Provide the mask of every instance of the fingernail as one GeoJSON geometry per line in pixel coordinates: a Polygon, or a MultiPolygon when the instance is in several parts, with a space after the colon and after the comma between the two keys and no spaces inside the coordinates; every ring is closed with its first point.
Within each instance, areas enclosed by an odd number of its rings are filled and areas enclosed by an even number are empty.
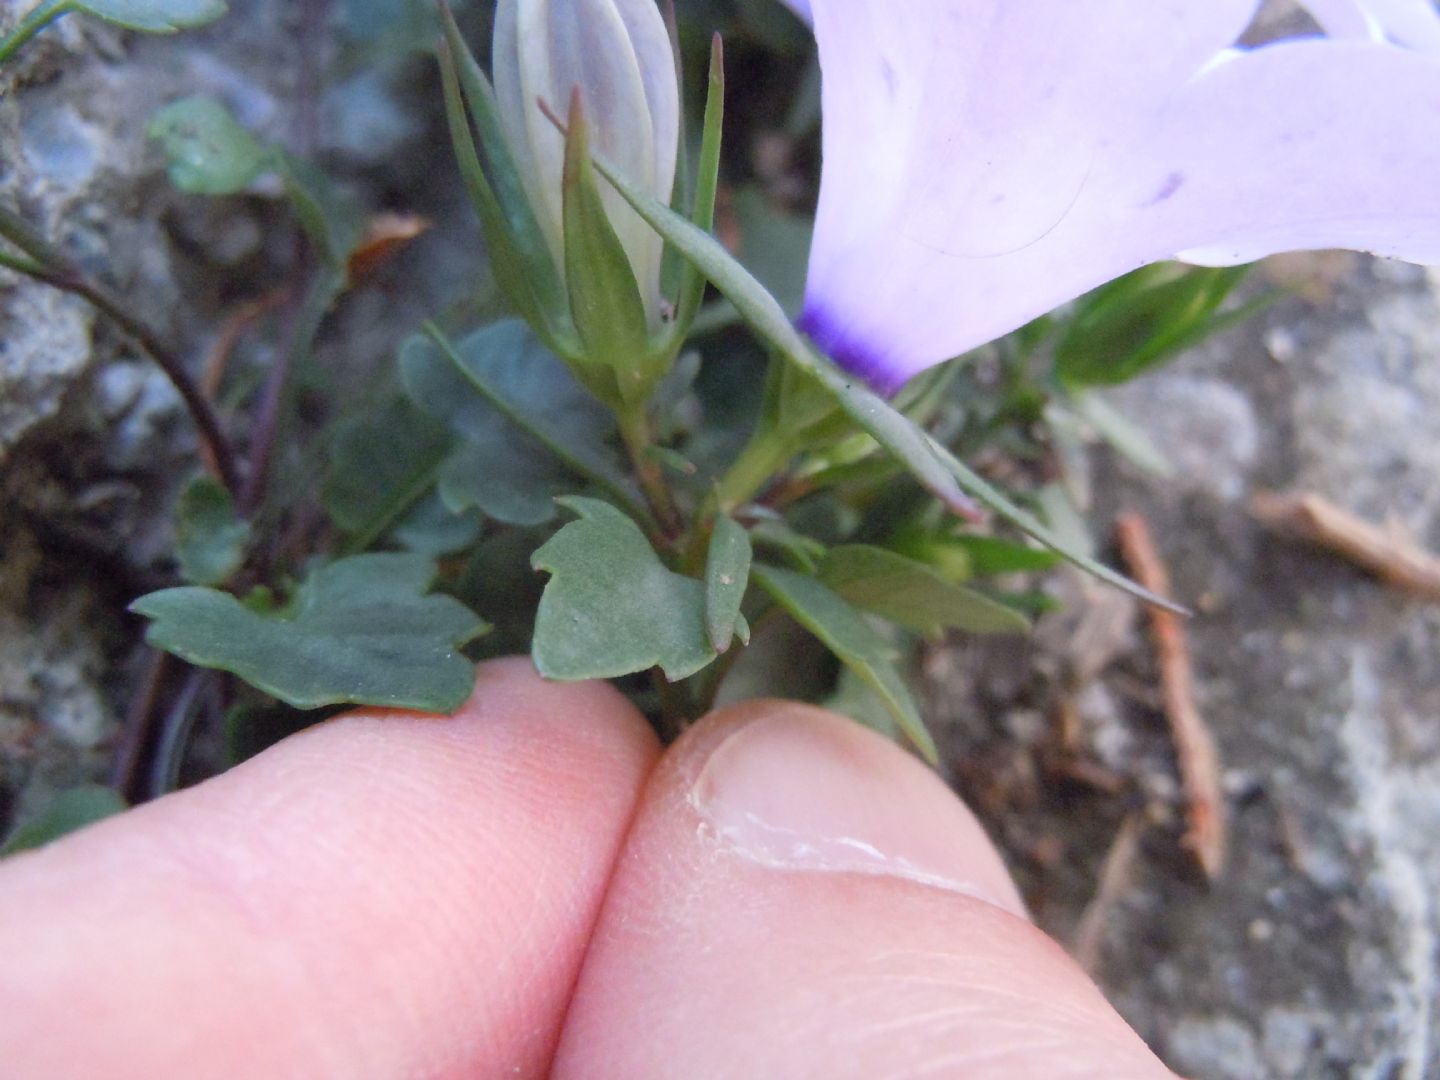
{"type": "Polygon", "coordinates": [[[718,843],[753,862],[782,869],[870,874],[901,878],[960,892],[1024,916],[1024,907],[1005,869],[977,822],[931,770],[883,737],[818,709],[767,702],[761,715],[729,735],[711,753],[691,791],[689,799],[718,843]]]}

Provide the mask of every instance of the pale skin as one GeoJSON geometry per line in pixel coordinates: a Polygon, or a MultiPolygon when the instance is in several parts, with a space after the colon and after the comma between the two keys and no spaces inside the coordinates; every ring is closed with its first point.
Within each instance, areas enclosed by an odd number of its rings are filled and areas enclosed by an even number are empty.
{"type": "Polygon", "coordinates": [[[520,659],[482,665],[473,700],[448,720],[369,709],[309,730],[222,776],[0,865],[0,1053],[7,1078],[449,1078],[474,1077],[687,1078],[1159,1078],[1171,1076],[1062,950],[1030,923],[1003,865],[968,811],[919,763],[885,740],[828,713],[780,702],[753,703],[708,716],[666,752],[626,700],[605,685],[547,685],[520,659]]]}

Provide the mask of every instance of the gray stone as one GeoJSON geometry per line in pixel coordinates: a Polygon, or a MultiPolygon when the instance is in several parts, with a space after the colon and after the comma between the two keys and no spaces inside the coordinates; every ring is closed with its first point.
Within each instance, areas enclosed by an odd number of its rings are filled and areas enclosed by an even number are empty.
{"type": "Polygon", "coordinates": [[[1197,675],[1197,697],[1225,760],[1232,851],[1225,875],[1207,888],[1179,846],[1180,800],[1173,755],[1158,714],[1150,649],[1135,639],[1093,673],[1100,690],[1044,674],[1069,670],[1070,636],[1041,629],[1034,645],[1056,654],[995,682],[968,660],[972,645],[925,671],[946,673],[929,702],[962,787],[1007,851],[1041,923],[1065,941],[1094,891],[1098,867],[1129,804],[1112,794],[1075,788],[1073,777],[1046,769],[1046,744],[1006,745],[1004,724],[950,720],[960,709],[1033,710],[1073,697],[1087,757],[1120,775],[1150,809],[1132,884],[1110,913],[1098,978],[1125,1015],[1176,1069],[1201,1077],[1379,1077],[1415,1080],[1440,1075],[1440,992],[1436,969],[1440,933],[1440,611],[1395,594],[1335,556],[1268,534],[1245,511],[1249,493],[1260,488],[1312,490],[1379,523],[1392,519],[1419,540],[1440,548],[1440,306],[1432,276],[1359,259],[1336,262],[1319,255],[1312,264],[1332,294],[1322,301],[1286,300],[1253,325],[1227,335],[1126,391],[1121,402],[1183,466],[1177,482],[1150,481],[1121,463],[1096,471],[1096,535],[1120,506],[1144,511],[1169,562],[1179,599],[1204,606],[1187,624],[1197,675]],[[1038,789],[1023,787],[1016,755],[1041,762],[1038,789]],[[1059,840],[1061,857],[1038,865],[1031,854],[1059,840]],[[974,777],[1002,762],[1001,780],[984,787],[974,777]]]}
{"type": "Polygon", "coordinates": [[[16,279],[8,274],[10,286],[0,279],[0,461],[33,427],[56,414],[67,391],[88,368],[91,356],[90,334],[93,315],[87,304],[42,285],[16,279]]]}

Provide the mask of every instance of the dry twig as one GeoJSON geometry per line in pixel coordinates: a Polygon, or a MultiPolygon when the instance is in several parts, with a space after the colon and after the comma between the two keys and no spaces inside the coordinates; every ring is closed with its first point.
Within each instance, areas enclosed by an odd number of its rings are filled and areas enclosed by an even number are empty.
{"type": "Polygon", "coordinates": [[[1082,913],[1073,938],[1072,955],[1084,970],[1094,973],[1100,959],[1106,917],[1129,885],[1138,853],[1143,814],[1136,812],[1128,815],[1119,828],[1101,867],[1095,894],[1082,913]]]}
{"type": "Polygon", "coordinates": [[[1433,602],[1440,602],[1440,557],[1422,549],[1398,530],[1380,528],[1342,509],[1320,495],[1312,493],[1283,494],[1259,492],[1252,499],[1251,510],[1255,517],[1269,529],[1316,544],[1338,554],[1396,588],[1433,602]]]}
{"type": "MultiPolygon", "coordinates": [[[[1225,860],[1226,840],[1223,794],[1221,790],[1219,759],[1214,737],[1195,705],[1191,658],[1179,618],[1172,612],[1151,605],[1149,614],[1164,698],[1164,710],[1176,750],[1185,799],[1186,832],[1183,841],[1209,879],[1217,878],[1225,860]]],[[[1145,520],[1134,513],[1121,515],[1116,524],[1117,537],[1123,557],[1137,581],[1152,592],[1165,597],[1170,593],[1169,575],[1145,520]]]]}

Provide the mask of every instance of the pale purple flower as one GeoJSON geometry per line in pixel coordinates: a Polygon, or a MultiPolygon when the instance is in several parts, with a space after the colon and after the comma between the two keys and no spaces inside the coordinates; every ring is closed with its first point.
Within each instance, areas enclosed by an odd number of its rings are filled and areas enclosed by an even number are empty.
{"type": "Polygon", "coordinates": [[[1290,249],[1352,248],[1419,262],[1440,262],[1440,50],[1429,56],[1423,35],[1434,11],[1413,9],[1403,0],[1315,0],[1311,9],[1332,34],[1237,48],[1260,3],[1252,0],[809,0],[824,76],[823,172],[802,326],[833,358],[887,392],[919,371],[1009,332],[1070,299],[1145,264],[1174,257],[1206,265],[1236,264],[1290,249]]]}
{"type": "Polygon", "coordinates": [[[1389,42],[1432,53],[1440,53],[1440,19],[1431,0],[1305,0],[1305,5],[1324,31],[1332,38],[1368,39],[1380,42],[1389,42]]]}

